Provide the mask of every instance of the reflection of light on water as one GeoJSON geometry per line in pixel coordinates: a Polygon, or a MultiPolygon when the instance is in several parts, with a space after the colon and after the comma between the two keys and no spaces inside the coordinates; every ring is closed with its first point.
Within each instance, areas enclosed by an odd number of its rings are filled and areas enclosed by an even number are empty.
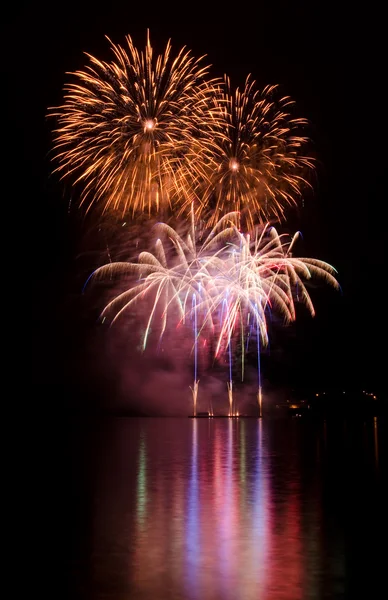
{"type": "MultiPolygon", "coordinates": [[[[198,600],[209,598],[213,600],[261,600],[299,600],[307,588],[311,597],[316,597],[319,581],[319,520],[315,510],[304,512],[301,503],[300,463],[293,447],[286,450],[286,476],[276,474],[271,467],[272,457],[267,446],[271,428],[266,420],[191,420],[188,428],[189,438],[171,456],[180,456],[183,447],[187,448],[187,461],[177,461],[169,475],[167,466],[159,460],[159,453],[151,454],[150,438],[139,438],[136,498],[136,512],[137,534],[131,579],[135,591],[141,591],[139,598],[157,598],[159,589],[179,590],[179,594],[169,596],[198,600]]],[[[335,576],[334,567],[331,563],[328,567],[331,578],[335,576]]]]}
{"type": "Polygon", "coordinates": [[[195,600],[298,600],[305,597],[319,598],[323,577],[329,576],[331,582],[345,577],[341,555],[344,549],[337,540],[335,550],[330,542],[332,560],[322,563],[322,526],[326,523],[318,513],[320,490],[307,488],[301,477],[303,464],[293,436],[278,428],[283,437],[279,461],[271,446],[276,450],[275,425],[264,419],[241,419],[201,420],[191,419],[179,425],[186,428],[181,438],[162,434],[162,441],[153,434],[138,438],[136,480],[134,500],[136,530],[131,534],[131,595],[140,599],[159,598],[162,590],[165,597],[195,600]]]}
{"type": "Polygon", "coordinates": [[[266,588],[266,583],[268,568],[268,562],[270,531],[270,526],[268,481],[266,477],[263,455],[264,446],[263,441],[263,422],[260,418],[257,423],[257,440],[254,488],[253,530],[254,536],[253,543],[255,552],[253,554],[258,574],[258,582],[260,592],[266,588]]]}
{"type": "Polygon", "coordinates": [[[378,443],[378,423],[376,415],[374,418],[374,450],[376,467],[378,467],[379,460],[378,443]]]}
{"type": "MultiPolygon", "coordinates": [[[[137,422],[132,419],[130,433],[125,429],[125,445],[117,456],[112,448],[106,454],[98,482],[90,576],[94,594],[114,598],[208,600],[294,600],[339,597],[349,581],[346,557],[349,538],[341,521],[342,507],[338,500],[348,482],[353,483],[353,478],[347,478],[338,486],[337,478],[348,465],[340,459],[343,439],[341,423],[337,428],[328,421],[328,448],[332,450],[332,463],[340,463],[334,475],[325,469],[315,468],[314,451],[317,436],[323,452],[323,422],[312,432],[300,422],[260,419],[226,419],[183,419],[172,423],[168,420],[137,422]]],[[[368,466],[373,472],[379,458],[379,476],[383,462],[383,424],[380,417],[373,420],[374,446],[372,447],[372,419],[368,419],[369,445],[368,466]]],[[[358,420],[354,426],[357,438],[353,439],[354,428],[348,431],[349,450],[360,446],[361,427],[358,420]]],[[[359,452],[346,452],[346,457],[359,469],[359,452]]],[[[355,476],[354,487],[347,497],[352,498],[358,490],[355,476]]],[[[362,549],[363,538],[355,550],[362,549]]],[[[369,544],[367,552],[375,552],[369,544]]],[[[364,540],[372,540],[372,534],[364,540]]]]}
{"type": "Polygon", "coordinates": [[[137,474],[137,491],[136,508],[137,520],[139,527],[143,527],[146,515],[147,493],[147,484],[146,480],[147,470],[146,463],[147,459],[146,452],[146,445],[143,432],[142,431],[139,447],[138,467],[137,474]]]}
{"type": "Polygon", "coordinates": [[[220,517],[220,532],[221,542],[219,552],[219,567],[225,581],[232,575],[236,566],[233,553],[233,539],[235,522],[234,489],[233,466],[233,429],[235,421],[231,418],[227,423],[227,437],[224,441],[226,448],[225,458],[223,459],[222,472],[224,476],[222,483],[222,494],[223,498],[220,517]]]}
{"type": "Polygon", "coordinates": [[[245,421],[240,421],[239,451],[240,457],[239,455],[240,478],[241,500],[241,505],[243,506],[245,500],[246,482],[246,456],[245,421]]]}
{"type": "Polygon", "coordinates": [[[192,437],[191,460],[191,468],[188,493],[187,522],[186,538],[187,554],[187,573],[191,588],[196,588],[198,579],[198,565],[200,557],[199,528],[198,468],[198,423],[196,419],[192,419],[192,437]]]}

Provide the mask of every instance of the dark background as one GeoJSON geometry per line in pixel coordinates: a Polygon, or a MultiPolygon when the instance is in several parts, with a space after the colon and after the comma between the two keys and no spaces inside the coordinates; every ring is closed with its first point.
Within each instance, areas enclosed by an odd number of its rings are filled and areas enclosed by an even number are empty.
{"type": "Polygon", "coordinates": [[[21,455],[12,474],[21,487],[18,495],[13,484],[8,489],[12,503],[20,506],[13,527],[21,525],[21,532],[14,534],[17,577],[12,584],[18,588],[23,582],[43,598],[68,598],[68,585],[74,574],[71,563],[77,546],[87,555],[87,540],[80,539],[80,523],[90,520],[91,490],[86,489],[86,479],[75,474],[85,448],[77,454],[72,451],[74,426],[69,423],[67,408],[76,404],[92,408],[106,397],[111,381],[99,375],[103,345],[95,331],[96,306],[90,306],[80,294],[86,276],[84,254],[100,250],[101,242],[84,235],[90,228],[75,208],[69,212],[70,190],[50,174],[51,124],[46,118],[48,107],[60,104],[67,72],[84,68],[84,51],[105,59],[111,56],[104,34],[119,44],[129,32],[138,46],[143,46],[148,26],[156,48],[162,49],[170,36],[176,50],[185,44],[196,56],[207,54],[216,77],[227,73],[237,86],[250,71],[259,84],[277,83],[296,100],[299,114],[311,120],[311,136],[319,163],[314,195],[307,196],[304,209],[291,215],[287,228],[304,232],[303,251],[333,264],[338,270],[342,293],[327,289],[313,290],[317,318],[301,318],[271,344],[271,358],[265,365],[265,375],[272,385],[370,390],[385,393],[386,324],[385,265],[386,190],[383,186],[386,112],[385,74],[383,55],[382,11],[374,1],[363,4],[333,2],[245,3],[156,3],[106,2],[64,2],[15,3],[2,15],[4,128],[3,162],[4,204],[11,209],[12,221],[3,220],[4,263],[10,264],[16,283],[4,282],[4,327],[10,329],[12,341],[6,352],[13,364],[5,379],[17,417],[10,429],[12,458],[21,455]],[[91,359],[91,345],[95,351],[96,365],[91,359]]]}
{"type": "Polygon", "coordinates": [[[342,293],[323,287],[312,292],[317,314],[314,320],[302,312],[296,323],[273,340],[270,357],[264,362],[265,376],[272,385],[315,388],[362,389],[384,393],[386,321],[384,241],[385,215],[382,162],[385,146],[382,126],[386,123],[381,22],[382,14],[372,1],[359,10],[352,3],[288,3],[180,4],[111,2],[104,4],[71,1],[63,3],[18,4],[5,22],[5,63],[9,82],[4,89],[9,112],[13,116],[10,158],[14,175],[10,201],[15,207],[16,220],[23,220],[28,230],[20,279],[29,278],[28,296],[18,320],[24,342],[15,355],[16,362],[26,361],[31,368],[28,383],[32,381],[40,407],[63,406],[78,395],[89,405],[112,384],[108,374],[98,379],[90,346],[99,347],[95,331],[96,308],[81,298],[82,286],[88,274],[85,257],[101,250],[101,240],[87,234],[92,225],[84,220],[70,189],[51,174],[52,122],[47,119],[48,107],[60,105],[67,72],[83,68],[87,61],[83,51],[107,60],[111,56],[106,34],[114,43],[124,43],[124,35],[131,34],[139,48],[144,46],[148,27],[155,50],[162,50],[170,37],[175,51],[185,45],[197,56],[206,54],[215,77],[227,73],[235,85],[242,85],[248,72],[261,85],[278,82],[285,93],[296,99],[297,113],[311,121],[312,150],[318,161],[314,193],[306,196],[304,208],[290,213],[283,230],[301,230],[304,236],[299,253],[325,260],[337,267],[342,293]]]}

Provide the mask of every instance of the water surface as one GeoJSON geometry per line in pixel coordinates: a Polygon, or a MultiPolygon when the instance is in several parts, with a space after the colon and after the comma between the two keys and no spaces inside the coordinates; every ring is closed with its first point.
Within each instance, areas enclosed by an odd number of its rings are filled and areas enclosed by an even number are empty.
{"type": "Polygon", "coordinates": [[[72,477],[72,492],[67,514],[73,525],[71,546],[68,551],[69,597],[82,599],[141,600],[296,600],[329,598],[384,597],[384,547],[386,543],[386,470],[384,436],[387,425],[379,417],[349,421],[306,421],[302,419],[209,419],[107,418],[72,422],[70,450],[72,477]]]}

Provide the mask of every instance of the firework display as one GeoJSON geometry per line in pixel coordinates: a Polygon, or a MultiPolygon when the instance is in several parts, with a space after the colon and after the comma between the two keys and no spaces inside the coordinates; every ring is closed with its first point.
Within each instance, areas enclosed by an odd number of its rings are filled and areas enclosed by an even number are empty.
{"type": "Polygon", "coordinates": [[[233,393],[233,363],[239,362],[243,381],[246,355],[253,345],[257,355],[259,415],[263,414],[260,351],[268,342],[268,313],[275,314],[286,324],[296,319],[296,303],[304,303],[313,317],[315,309],[307,287],[309,279],[318,278],[338,289],[335,269],[323,260],[295,257],[294,250],[299,233],[291,237],[279,233],[274,223],[284,220],[287,208],[296,204],[308,182],[306,175],[313,167],[313,160],[303,152],[308,140],[302,133],[307,121],[291,116],[293,102],[287,97],[280,97],[277,86],[267,86],[261,91],[249,76],[243,89],[233,91],[227,77],[224,81],[208,78],[209,69],[183,49],[172,59],[170,41],[162,55],[155,57],[148,35],[145,51],[139,52],[128,35],[126,49],[112,43],[114,62],[103,62],[89,55],[91,63],[87,70],[75,72],[76,82],[66,86],[64,104],[49,114],[57,119],[54,150],[59,172],[80,187],[80,203],[90,208],[101,202],[105,213],[118,212],[135,224],[137,216],[163,216],[163,220],[152,227],[156,238],[153,247],[139,253],[137,260],[111,262],[96,269],[87,280],[88,286],[98,280],[120,282],[120,289],[104,307],[101,318],[116,326],[147,308],[142,344],[145,351],[154,324],[161,342],[167,328],[185,327],[192,339],[192,354],[188,359],[194,364],[193,412],[196,416],[199,387],[199,349],[205,347],[215,361],[223,357],[228,363],[227,391],[230,416],[237,414],[233,393]],[[173,220],[165,220],[166,210],[173,220]]]}

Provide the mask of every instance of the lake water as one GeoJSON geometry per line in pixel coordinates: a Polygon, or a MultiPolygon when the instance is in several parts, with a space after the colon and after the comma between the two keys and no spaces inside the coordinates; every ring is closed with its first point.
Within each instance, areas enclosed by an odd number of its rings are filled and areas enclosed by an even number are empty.
{"type": "Polygon", "coordinates": [[[69,598],[119,600],[287,600],[385,597],[387,532],[386,455],[386,423],[381,417],[353,420],[256,419],[122,418],[106,417],[69,422],[63,509],[52,522],[53,530],[62,520],[62,571],[67,573],[66,588],[69,598]]]}

